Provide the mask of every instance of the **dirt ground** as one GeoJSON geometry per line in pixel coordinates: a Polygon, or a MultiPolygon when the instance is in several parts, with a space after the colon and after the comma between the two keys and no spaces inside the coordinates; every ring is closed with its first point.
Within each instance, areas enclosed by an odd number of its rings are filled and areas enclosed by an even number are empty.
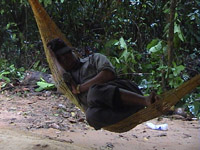
{"type": "Polygon", "coordinates": [[[92,149],[97,150],[171,150],[175,150],[179,149],[184,150],[200,150],[200,126],[199,121],[195,120],[191,121],[184,121],[180,119],[175,119],[171,116],[153,119],[149,121],[155,124],[160,124],[167,123],[169,127],[167,131],[161,131],[149,129],[146,125],[146,123],[142,123],[130,131],[125,133],[113,133],[103,130],[97,131],[90,127],[88,125],[82,112],[61,95],[52,94],[47,92],[43,94],[28,94],[23,95],[10,93],[5,92],[0,95],[0,150],[65,150],[63,149],[72,150],[92,149]]]}

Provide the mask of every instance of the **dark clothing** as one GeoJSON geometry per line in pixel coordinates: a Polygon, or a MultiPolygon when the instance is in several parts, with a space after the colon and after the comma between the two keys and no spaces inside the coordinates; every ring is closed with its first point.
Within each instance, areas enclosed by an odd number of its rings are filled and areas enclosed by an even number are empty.
{"type": "Polygon", "coordinates": [[[95,85],[91,87],[88,93],[88,101],[87,99],[88,104],[88,108],[86,112],[86,118],[89,124],[95,128],[95,129],[99,129],[106,126],[116,123],[122,120],[127,117],[145,107],[141,106],[124,106],[121,101],[120,97],[119,88],[125,89],[142,95],[141,91],[138,88],[133,82],[127,80],[119,79],[117,80],[111,81],[107,83],[99,85],[95,85]]]}
{"type": "MultiPolygon", "coordinates": [[[[80,59],[80,68],[79,68],[75,70],[71,71],[71,74],[74,80],[77,84],[81,84],[84,83],[94,77],[100,72],[104,70],[109,70],[113,72],[115,75],[115,69],[109,60],[103,55],[98,53],[94,53],[96,54],[90,55],[90,56],[83,59],[80,59]]],[[[87,100],[87,92],[83,92],[78,95],[79,102],[81,106],[86,111],[88,107],[87,100]]]]}
{"type": "MultiPolygon", "coordinates": [[[[90,88],[88,92],[85,92],[78,95],[78,99],[80,104],[83,108],[86,113],[86,118],[89,124],[95,128],[95,129],[99,129],[101,128],[118,122],[134,113],[143,108],[142,106],[133,106],[131,107],[122,105],[121,99],[120,97],[119,88],[125,89],[142,95],[141,91],[139,89],[133,82],[126,80],[121,79],[117,79],[107,83],[94,85],[90,88]]],[[[77,84],[81,84],[96,76],[98,73],[106,69],[111,71],[115,74],[115,70],[114,68],[110,62],[106,57],[106,56],[97,53],[95,54],[90,56],[84,59],[80,59],[80,64],[81,62],[80,68],[79,68],[70,72],[73,78],[77,84]]]]}

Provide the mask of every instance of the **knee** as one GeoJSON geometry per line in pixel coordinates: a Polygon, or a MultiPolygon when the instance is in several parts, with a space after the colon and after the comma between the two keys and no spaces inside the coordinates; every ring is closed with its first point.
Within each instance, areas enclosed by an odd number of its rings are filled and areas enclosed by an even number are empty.
{"type": "Polygon", "coordinates": [[[96,108],[88,108],[86,112],[86,119],[89,125],[93,127],[97,130],[101,128],[100,123],[102,122],[98,119],[100,119],[97,111],[96,108]]]}

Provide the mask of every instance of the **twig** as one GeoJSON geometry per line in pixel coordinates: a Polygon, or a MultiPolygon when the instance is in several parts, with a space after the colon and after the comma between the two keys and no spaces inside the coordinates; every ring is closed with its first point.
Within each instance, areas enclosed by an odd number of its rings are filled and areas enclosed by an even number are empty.
{"type": "Polygon", "coordinates": [[[8,90],[16,87],[12,86],[10,87],[6,87],[1,89],[0,92],[2,92],[6,90],[8,90]]]}

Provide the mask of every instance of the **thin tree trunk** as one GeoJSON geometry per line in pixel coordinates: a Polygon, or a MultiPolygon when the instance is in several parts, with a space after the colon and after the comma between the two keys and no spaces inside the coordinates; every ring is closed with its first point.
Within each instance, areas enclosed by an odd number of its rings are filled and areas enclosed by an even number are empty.
{"type": "MultiPolygon", "coordinates": [[[[172,66],[172,63],[174,59],[174,45],[173,41],[174,37],[174,27],[175,13],[176,5],[177,1],[175,0],[171,0],[170,9],[170,13],[168,17],[169,28],[168,35],[168,40],[167,38],[168,46],[168,63],[167,61],[168,67],[170,67],[172,66]]],[[[167,91],[168,89],[168,77],[170,69],[169,71],[168,69],[168,73],[166,78],[166,72],[164,71],[162,71],[162,79],[161,84],[162,82],[162,87],[163,91],[167,91]]]]}
{"type": "Polygon", "coordinates": [[[168,66],[170,67],[172,64],[174,57],[174,45],[173,41],[174,37],[174,22],[175,16],[176,2],[177,4],[176,0],[171,0],[170,10],[169,23],[169,28],[168,43],[168,66]]]}

